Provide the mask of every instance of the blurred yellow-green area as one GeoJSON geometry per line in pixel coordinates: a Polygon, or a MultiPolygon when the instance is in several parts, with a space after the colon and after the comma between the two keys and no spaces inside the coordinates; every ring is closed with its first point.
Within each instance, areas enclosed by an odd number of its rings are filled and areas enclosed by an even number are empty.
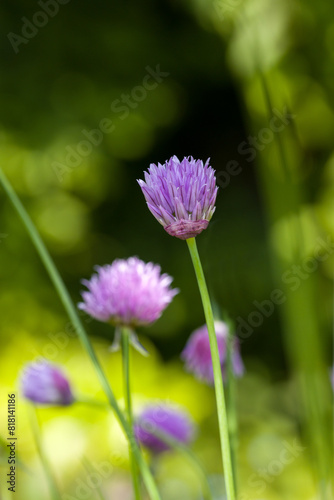
{"type": "MultiPolygon", "coordinates": [[[[333,498],[333,391],[329,380],[333,359],[334,166],[334,4],[327,1],[265,0],[167,0],[155,1],[4,0],[1,4],[0,164],[30,214],[57,265],[75,303],[80,302],[81,280],[90,277],[94,267],[133,255],[160,264],[181,291],[156,324],[137,333],[150,354],[148,358],[132,352],[131,377],[135,413],[148,401],[174,401],[189,410],[198,427],[197,438],[192,447],[206,470],[213,488],[221,492],[223,484],[214,391],[185,372],[179,356],[191,332],[205,322],[186,243],[168,235],[149,212],[137,181],[150,163],[163,162],[173,155],[211,159],[219,187],[216,212],[207,230],[197,238],[209,287],[216,309],[227,312],[235,323],[247,372],[237,383],[239,442],[237,451],[239,500],[328,500],[333,498]]],[[[71,329],[71,324],[21,221],[1,189],[0,239],[1,309],[0,392],[0,499],[35,500],[52,498],[30,425],[31,409],[21,394],[17,379],[24,364],[41,356],[63,367],[77,395],[106,400],[90,360],[71,329]],[[17,401],[17,492],[8,491],[7,395],[14,393],[17,401]]],[[[95,499],[132,499],[127,442],[111,411],[78,403],[69,408],[37,409],[42,444],[64,500],[95,499]]],[[[201,481],[190,462],[179,453],[170,451],[151,463],[163,500],[201,500],[201,481]]],[[[107,325],[82,317],[121,407],[123,403],[121,356],[108,350],[115,332],[107,325]]]]}

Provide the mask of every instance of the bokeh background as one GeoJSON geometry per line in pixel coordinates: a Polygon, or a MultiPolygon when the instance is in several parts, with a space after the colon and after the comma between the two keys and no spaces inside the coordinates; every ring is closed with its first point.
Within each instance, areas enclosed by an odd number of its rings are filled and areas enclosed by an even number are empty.
{"type": "MultiPolygon", "coordinates": [[[[39,230],[75,302],[80,301],[81,280],[90,276],[94,267],[133,255],[160,264],[181,291],[159,321],[137,333],[151,354],[146,360],[134,352],[132,366],[135,409],[151,399],[173,401],[186,407],[198,425],[198,437],[193,447],[219,490],[221,467],[213,390],[185,374],[179,355],[191,331],[205,322],[186,244],[167,235],[149,212],[136,181],[151,162],[163,162],[172,155],[211,159],[220,186],[216,212],[207,230],[197,239],[216,312],[226,311],[235,322],[247,374],[237,382],[239,422],[239,500],[305,500],[331,498],[330,474],[333,463],[333,396],[328,375],[333,362],[332,318],[334,242],[333,196],[334,192],[334,6],[330,2],[242,0],[87,1],[3,1],[1,5],[0,163],[39,230]],[[278,288],[286,299],[266,315],[258,307],[278,288]],[[288,444],[298,450],[290,463],[282,463],[279,457],[288,444]],[[113,131],[96,133],[102,122],[113,131]],[[151,89],[138,88],[148,81],[151,89]],[[151,72],[159,72],[155,84],[151,72]]],[[[18,453],[23,466],[18,470],[17,500],[49,498],[48,488],[30,427],[28,406],[21,396],[16,378],[25,363],[40,356],[63,365],[77,393],[104,398],[91,363],[78,341],[52,285],[16,213],[1,190],[0,238],[1,274],[0,306],[1,312],[0,413],[1,435],[5,440],[7,392],[17,394],[18,453]]],[[[88,467],[106,467],[100,476],[105,499],[131,498],[127,444],[112,414],[78,404],[69,409],[38,409],[43,445],[65,499],[98,498],[97,488],[87,487],[88,467]]],[[[202,499],[199,479],[190,464],[177,453],[167,453],[153,464],[164,499],[202,499]]],[[[108,351],[114,333],[109,326],[83,318],[118,398],[123,398],[120,356],[108,351]]],[[[6,487],[7,450],[1,449],[0,498],[12,498],[6,487]]]]}

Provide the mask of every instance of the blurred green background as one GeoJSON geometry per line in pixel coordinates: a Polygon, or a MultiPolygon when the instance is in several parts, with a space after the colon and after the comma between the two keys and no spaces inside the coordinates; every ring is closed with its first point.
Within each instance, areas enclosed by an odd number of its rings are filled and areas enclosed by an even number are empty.
{"type": "MultiPolygon", "coordinates": [[[[133,354],[133,388],[136,408],[149,398],[173,400],[187,407],[200,427],[195,449],[216,485],[221,469],[213,391],[185,374],[179,356],[190,332],[205,322],[186,244],[166,234],[149,212],[136,180],[151,163],[163,162],[173,155],[210,159],[220,186],[214,218],[198,242],[211,294],[219,309],[227,311],[239,327],[242,353],[247,372],[238,383],[240,442],[238,448],[240,500],[305,500],[331,498],[329,480],[332,463],[333,399],[328,372],[333,363],[332,315],[334,216],[334,5],[327,1],[247,0],[122,1],[11,2],[4,0],[1,5],[0,163],[42,235],[75,302],[80,301],[81,280],[90,276],[94,267],[134,255],[160,264],[181,291],[159,321],[138,333],[151,354],[147,360],[133,354]],[[302,443],[304,450],[276,474],[273,467],[286,443],[302,443]],[[254,302],[262,303],[278,288],[286,298],[266,316],[254,302]],[[245,335],[240,322],[255,323],[245,335]]],[[[0,219],[1,399],[1,436],[6,437],[6,394],[18,391],[17,376],[24,363],[41,355],[64,366],[76,390],[104,398],[89,361],[71,330],[71,325],[27,235],[6,197],[2,194],[0,219]]],[[[131,498],[126,442],[111,415],[78,405],[68,410],[39,410],[45,447],[65,498],[81,498],[77,489],[88,474],[82,463],[84,456],[97,465],[106,462],[114,468],[102,479],[106,498],[131,498]]],[[[48,490],[29,426],[27,406],[18,393],[18,453],[30,471],[19,471],[17,499],[48,498],[48,490]]],[[[164,499],[201,499],[199,481],[191,467],[178,454],[167,454],[154,465],[164,499]]],[[[122,398],[120,355],[107,351],[114,335],[110,326],[84,318],[118,398],[122,398]]],[[[6,455],[3,451],[0,473],[0,498],[11,498],[5,483],[6,455]]],[[[98,498],[94,487],[83,498],[98,498]]]]}

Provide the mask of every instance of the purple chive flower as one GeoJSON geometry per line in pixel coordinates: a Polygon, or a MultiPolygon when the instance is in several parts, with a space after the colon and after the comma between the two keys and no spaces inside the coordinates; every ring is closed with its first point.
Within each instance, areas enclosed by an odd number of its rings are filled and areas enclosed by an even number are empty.
{"type": "Polygon", "coordinates": [[[184,240],[196,236],[206,229],[215,209],[217,190],[215,172],[209,164],[209,158],[205,164],[200,160],[196,160],[190,156],[184,158],[181,162],[175,155],[163,165],[150,164],[148,172],[144,172],[145,180],[138,180],[150,211],[169,234],[184,240]]]}
{"type": "Polygon", "coordinates": [[[195,438],[195,426],[191,418],[186,411],[175,406],[164,404],[156,404],[145,407],[134,425],[134,430],[135,436],[138,442],[150,450],[154,453],[160,453],[169,450],[170,446],[161,439],[153,434],[154,430],[165,434],[178,441],[183,444],[188,444],[195,438]]]}
{"type": "Polygon", "coordinates": [[[112,264],[97,268],[97,274],[93,275],[90,281],[83,280],[89,291],[82,292],[83,302],[79,304],[79,308],[98,320],[124,326],[148,325],[158,319],[164,310],[179,290],[169,288],[173,278],[166,274],[161,274],[160,266],[149,263],[145,263],[136,257],[132,257],[126,260],[115,260],[112,264]]]}
{"type": "Polygon", "coordinates": [[[74,399],[68,380],[59,369],[58,367],[46,361],[44,362],[34,362],[27,364],[22,373],[21,378],[21,386],[23,394],[25,397],[35,403],[39,403],[48,405],[65,406],[73,403],[74,399]]]}
{"type": "MultiPolygon", "coordinates": [[[[212,362],[207,326],[203,325],[192,333],[180,357],[185,361],[187,371],[191,372],[198,378],[210,384],[214,382],[212,362]]],[[[227,357],[227,349],[228,327],[223,321],[215,321],[215,329],[222,372],[225,376],[227,357]]],[[[232,358],[232,366],[234,374],[239,377],[244,373],[244,366],[240,355],[238,338],[234,338],[232,358]]]]}

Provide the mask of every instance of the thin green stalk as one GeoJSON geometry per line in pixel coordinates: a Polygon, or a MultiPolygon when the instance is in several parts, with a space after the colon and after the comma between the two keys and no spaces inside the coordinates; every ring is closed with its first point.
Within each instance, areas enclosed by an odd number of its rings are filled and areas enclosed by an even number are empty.
{"type": "Polygon", "coordinates": [[[109,404],[103,401],[95,400],[94,398],[83,396],[75,396],[75,401],[76,403],[88,405],[93,406],[97,408],[105,409],[106,407],[109,408],[109,404]]]}
{"type": "Polygon", "coordinates": [[[41,434],[40,427],[37,414],[36,409],[33,405],[30,405],[30,421],[33,434],[38,453],[49,485],[50,493],[52,500],[61,500],[61,496],[50,465],[43,448],[40,435],[41,434]]]}
{"type": "MultiPolygon", "coordinates": [[[[91,463],[90,462],[85,456],[82,460],[83,465],[88,475],[90,475],[94,470],[91,463]]],[[[99,485],[98,485],[95,487],[96,491],[96,496],[97,496],[99,500],[106,500],[105,496],[103,494],[101,489],[99,485]]]]}
{"type": "Polygon", "coordinates": [[[209,336],[214,378],[217,409],[220,438],[226,488],[227,496],[227,500],[235,500],[235,495],[233,474],[230,447],[229,439],[228,424],[222,375],[216,335],[214,325],[214,319],[212,311],[211,303],[196,243],[195,238],[188,238],[187,242],[194,268],[198,284],[203,306],[209,336]]]}
{"type": "Polygon", "coordinates": [[[205,491],[205,496],[206,500],[214,500],[214,495],[212,491],[211,486],[208,480],[206,472],[203,467],[202,463],[192,451],[192,450],[179,441],[175,439],[168,434],[156,428],[153,428],[150,426],[149,432],[167,444],[171,448],[185,456],[197,471],[202,481],[203,486],[205,491]]]}
{"type": "MultiPolygon", "coordinates": [[[[309,277],[297,291],[291,291],[287,286],[285,290],[287,299],[283,307],[283,318],[286,335],[286,345],[293,369],[299,373],[300,387],[306,415],[306,429],[316,465],[317,473],[320,479],[319,493],[321,500],[327,500],[327,494],[323,486],[330,477],[330,469],[328,465],[328,457],[329,453],[325,431],[326,425],[324,402],[319,396],[319,387],[325,387],[327,383],[324,377],[324,347],[320,331],[319,321],[314,304],[315,295],[314,278],[309,277]],[[318,384],[315,384],[315,375],[319,378],[318,384]],[[297,313],[297,311],[303,311],[302,315],[297,313]]],[[[292,214],[296,215],[289,226],[289,239],[294,242],[294,255],[290,260],[290,266],[303,259],[305,247],[305,239],[300,217],[300,211],[302,196],[302,185],[293,182],[281,134],[277,133],[275,138],[283,174],[282,188],[285,193],[284,204],[276,193],[277,187],[274,179],[267,175],[263,175],[265,169],[262,165],[262,174],[265,181],[264,185],[268,199],[273,207],[270,213],[272,220],[292,214]]],[[[273,104],[269,87],[266,77],[260,69],[258,69],[267,108],[268,120],[272,115],[273,104]]],[[[286,270],[286,262],[282,263],[277,256],[273,256],[274,267],[281,282],[283,274],[286,270]]]]}
{"type": "MultiPolygon", "coordinates": [[[[133,431],[133,422],[132,407],[130,385],[130,350],[129,333],[127,329],[123,327],[121,340],[122,350],[123,372],[124,387],[125,393],[125,404],[129,425],[133,431]]],[[[129,451],[130,466],[133,484],[134,491],[136,500],[140,500],[141,498],[139,477],[137,468],[131,449],[129,451]]]]}
{"type": "MultiPolygon", "coordinates": [[[[198,472],[201,477],[205,491],[206,499],[209,500],[213,500],[214,495],[213,495],[209,481],[208,481],[206,473],[201,462],[191,450],[187,447],[178,441],[174,439],[169,435],[160,430],[150,427],[149,432],[168,444],[172,448],[186,456],[198,472]]],[[[105,403],[88,398],[77,401],[84,404],[103,407],[103,405],[106,409],[110,407],[105,403]]]]}
{"type": "MultiPolygon", "coordinates": [[[[0,466],[5,465],[7,466],[8,462],[7,453],[7,445],[8,441],[7,440],[5,441],[0,435],[0,466]]],[[[16,466],[26,473],[30,475],[34,474],[33,473],[31,469],[30,469],[21,461],[19,451],[18,453],[16,449],[16,466]]],[[[0,494],[0,500],[2,500],[2,498],[0,494]]],[[[1,493],[1,489],[0,492],[1,493]]]]}
{"type": "Polygon", "coordinates": [[[0,180],[6,193],[21,219],[53,283],[61,301],[71,320],[73,325],[84,348],[87,352],[94,366],[102,387],[107,397],[109,402],[126,434],[131,446],[134,455],[142,473],[143,479],[152,500],[160,500],[160,496],[149,468],[143,458],[132,431],[128,423],[118,405],[113,392],[88,336],[85,330],[74,305],[61,277],[48,251],[37,230],[17,195],[1,169],[0,170],[0,180]]]}
{"type": "Polygon", "coordinates": [[[236,461],[237,457],[238,437],[238,427],[236,407],[236,381],[233,369],[233,360],[234,338],[234,326],[232,322],[228,317],[225,321],[228,327],[227,350],[227,375],[226,379],[227,393],[227,401],[228,421],[231,450],[231,455],[233,474],[235,491],[237,496],[238,489],[237,487],[238,483],[236,461]]]}

